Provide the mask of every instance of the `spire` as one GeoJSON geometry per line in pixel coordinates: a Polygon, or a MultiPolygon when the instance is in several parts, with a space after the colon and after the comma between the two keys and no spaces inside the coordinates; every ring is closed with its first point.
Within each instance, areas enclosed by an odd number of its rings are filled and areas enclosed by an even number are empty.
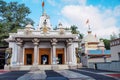
{"type": "Polygon", "coordinates": [[[42,14],[44,14],[44,7],[45,5],[44,0],[42,0],[42,14]]]}
{"type": "Polygon", "coordinates": [[[86,24],[88,27],[88,34],[91,34],[92,31],[91,30],[89,22],[89,19],[87,19],[86,24]]]}

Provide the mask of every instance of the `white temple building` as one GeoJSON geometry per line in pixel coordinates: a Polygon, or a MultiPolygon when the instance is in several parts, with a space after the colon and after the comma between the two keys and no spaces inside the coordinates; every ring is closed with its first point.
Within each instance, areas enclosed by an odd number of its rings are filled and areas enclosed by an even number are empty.
{"type": "Polygon", "coordinates": [[[46,69],[50,69],[55,68],[52,66],[54,66],[59,69],[68,69],[68,68],[77,66],[76,54],[75,51],[77,47],[78,49],[78,35],[76,34],[72,34],[70,30],[65,30],[62,25],[61,22],[58,26],[57,30],[53,30],[50,21],[50,17],[44,12],[43,12],[41,17],[40,18],[39,25],[37,29],[35,30],[33,26],[30,24],[26,25],[24,29],[19,29],[18,28],[17,33],[9,33],[9,38],[5,39],[9,44],[9,48],[13,49],[12,50],[12,54],[11,58],[10,65],[4,67],[7,68],[12,69],[27,70],[31,69],[32,66],[36,66],[39,68],[46,69]]]}
{"type": "Polygon", "coordinates": [[[92,34],[92,31],[90,27],[89,26],[88,33],[82,40],[81,43],[81,47],[82,53],[85,53],[83,54],[82,54],[81,58],[81,62],[83,66],[88,66],[89,63],[104,62],[110,62],[111,61],[110,56],[111,56],[110,51],[111,50],[106,50],[105,47],[103,40],[100,40],[97,36],[92,34]]]}

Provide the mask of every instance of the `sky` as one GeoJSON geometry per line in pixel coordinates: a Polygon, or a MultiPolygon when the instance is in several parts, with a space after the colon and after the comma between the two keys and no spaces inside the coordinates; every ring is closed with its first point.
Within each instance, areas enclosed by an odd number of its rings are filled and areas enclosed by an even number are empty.
{"type": "MultiPolygon", "coordinates": [[[[45,10],[46,12],[50,17],[51,24],[53,28],[56,26],[58,26],[59,23],[62,23],[64,27],[70,27],[71,25],[75,25],[79,28],[78,29],[82,34],[87,35],[88,25],[89,24],[93,35],[97,35],[98,38],[107,38],[109,39],[111,34],[116,33],[117,35],[120,31],[120,0],[44,0],[45,4],[45,10]],[[87,20],[89,20],[89,22],[87,25],[86,23],[87,20]]],[[[41,4],[43,0],[3,0],[7,2],[15,1],[21,4],[22,3],[23,3],[28,7],[29,7],[31,12],[28,17],[29,17],[35,22],[34,27],[37,28],[37,26],[39,23],[40,17],[42,14],[42,8],[41,4]]]]}

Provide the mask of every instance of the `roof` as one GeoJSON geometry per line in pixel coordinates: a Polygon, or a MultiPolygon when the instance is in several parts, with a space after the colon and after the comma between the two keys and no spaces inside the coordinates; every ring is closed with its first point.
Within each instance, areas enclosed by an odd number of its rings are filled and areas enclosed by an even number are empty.
{"type": "Polygon", "coordinates": [[[88,35],[87,35],[83,38],[82,43],[89,42],[87,43],[91,42],[95,42],[99,43],[99,39],[95,36],[90,33],[92,32],[88,32],[88,35]]]}

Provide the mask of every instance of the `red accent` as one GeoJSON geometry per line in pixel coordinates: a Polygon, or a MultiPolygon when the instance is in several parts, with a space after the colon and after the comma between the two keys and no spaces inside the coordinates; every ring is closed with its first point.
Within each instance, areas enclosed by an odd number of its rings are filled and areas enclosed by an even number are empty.
{"type": "Polygon", "coordinates": [[[42,7],[44,7],[44,0],[42,3],[42,7]]]}
{"type": "Polygon", "coordinates": [[[89,19],[87,19],[86,24],[90,23],[89,22],[89,19]]]}
{"type": "Polygon", "coordinates": [[[112,77],[115,77],[120,78],[120,74],[106,74],[112,77]]]}
{"type": "Polygon", "coordinates": [[[95,37],[98,37],[96,35],[95,33],[95,37]]]}

